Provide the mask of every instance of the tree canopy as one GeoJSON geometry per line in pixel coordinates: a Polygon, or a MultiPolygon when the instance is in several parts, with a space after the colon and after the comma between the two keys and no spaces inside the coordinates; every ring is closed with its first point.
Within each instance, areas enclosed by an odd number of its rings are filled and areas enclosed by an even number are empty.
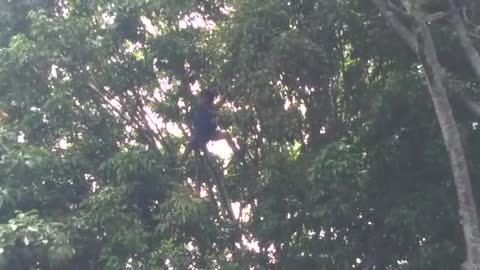
{"type": "MultiPolygon", "coordinates": [[[[464,239],[458,191],[451,165],[452,157],[431,91],[430,67],[397,30],[389,14],[394,13],[396,21],[413,29],[420,23],[409,9],[408,0],[135,0],[0,0],[0,269],[12,270],[223,269],[358,269],[395,270],[460,269],[470,250],[464,239]],[[221,144],[209,143],[211,168],[192,157],[184,164],[177,162],[190,132],[191,109],[199,89],[211,89],[225,102],[218,113],[219,126],[229,131],[246,149],[239,158],[221,144]],[[233,220],[226,211],[222,192],[228,192],[227,202],[236,214],[233,220]],[[192,192],[198,182],[203,183],[199,197],[192,192]],[[223,188],[212,178],[221,178],[223,188]]],[[[416,0],[434,44],[435,53],[446,74],[444,83],[465,152],[475,202],[480,203],[480,132],[479,125],[480,69],[476,70],[474,58],[480,48],[480,2],[473,0],[416,0]]]]}

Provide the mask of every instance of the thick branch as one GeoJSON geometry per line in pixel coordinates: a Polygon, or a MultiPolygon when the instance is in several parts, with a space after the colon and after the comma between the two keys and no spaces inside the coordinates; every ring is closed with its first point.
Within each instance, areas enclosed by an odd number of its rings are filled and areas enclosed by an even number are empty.
{"type": "Polygon", "coordinates": [[[208,168],[210,169],[212,178],[218,189],[219,197],[221,203],[226,212],[228,217],[232,222],[236,222],[235,216],[232,208],[231,201],[230,197],[227,190],[226,190],[224,178],[222,174],[218,172],[213,164],[210,159],[208,150],[204,147],[203,151],[205,155],[203,158],[208,168]]]}
{"type": "Polygon", "coordinates": [[[196,176],[198,179],[196,181],[197,188],[197,192],[200,193],[201,191],[202,186],[202,182],[206,183],[208,195],[212,201],[215,208],[215,218],[219,219],[219,216],[220,210],[216,201],[215,195],[213,191],[213,186],[212,182],[207,179],[205,174],[202,173],[202,179],[199,178],[200,176],[200,167],[203,167],[205,162],[204,162],[199,150],[195,150],[195,156],[197,164],[196,167],[196,176]]]}
{"type": "Polygon", "coordinates": [[[480,55],[469,36],[464,22],[461,16],[458,11],[458,8],[454,0],[449,0],[449,3],[452,14],[453,24],[458,34],[459,40],[468,59],[475,73],[478,80],[480,80],[480,55]]]}
{"type": "Polygon", "coordinates": [[[412,51],[415,52],[417,51],[417,44],[416,37],[415,33],[402,23],[399,19],[388,7],[384,0],[372,0],[372,1],[386,19],[391,25],[392,27],[403,40],[412,51]]]}

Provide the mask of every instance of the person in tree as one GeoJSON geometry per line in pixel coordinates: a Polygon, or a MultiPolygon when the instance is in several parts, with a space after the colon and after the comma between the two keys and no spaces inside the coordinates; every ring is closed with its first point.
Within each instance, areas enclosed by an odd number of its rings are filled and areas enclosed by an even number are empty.
{"type": "Polygon", "coordinates": [[[216,110],[221,106],[223,102],[219,104],[215,105],[214,102],[215,95],[209,90],[202,90],[198,97],[198,103],[193,112],[192,133],[180,161],[184,162],[191,152],[193,150],[197,150],[201,149],[210,141],[225,140],[234,153],[238,153],[240,152],[232,138],[228,132],[217,129],[216,116],[216,110]]]}

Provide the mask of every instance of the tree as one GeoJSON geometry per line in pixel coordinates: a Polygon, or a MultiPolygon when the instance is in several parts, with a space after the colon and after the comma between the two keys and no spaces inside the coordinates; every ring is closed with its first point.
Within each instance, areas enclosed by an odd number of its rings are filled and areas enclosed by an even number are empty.
{"type": "MultiPolygon", "coordinates": [[[[403,7],[395,7],[401,10],[404,9],[407,16],[411,16],[410,22],[413,26],[401,22],[397,15],[387,6],[387,2],[380,0],[375,0],[374,3],[405,42],[417,56],[423,67],[430,94],[434,103],[436,112],[448,150],[455,181],[459,203],[459,211],[464,232],[467,251],[466,269],[480,269],[479,257],[480,259],[480,227],[477,208],[474,197],[465,153],[455,119],[454,118],[447,92],[447,79],[444,69],[439,61],[437,51],[428,24],[428,19],[418,2],[403,1],[403,7]]],[[[479,57],[468,38],[453,2],[449,1],[453,9],[455,27],[459,32],[462,45],[471,54],[468,58],[476,71],[475,59],[479,57]]]]}
{"type": "MultiPolygon", "coordinates": [[[[469,250],[465,249],[449,155],[436,114],[437,105],[426,90],[425,73],[418,65],[427,63],[399,39],[368,1],[274,0],[188,0],[0,1],[0,108],[2,115],[0,130],[0,269],[422,269],[458,269],[469,250]],[[177,161],[188,136],[190,111],[198,90],[206,88],[216,91],[225,103],[218,113],[218,124],[246,144],[245,156],[234,157],[219,144],[210,145],[209,167],[192,157],[185,165],[177,161]],[[219,194],[222,177],[229,199],[219,194]],[[234,216],[225,211],[230,200],[234,216]],[[191,191],[200,186],[200,196],[191,191]]],[[[439,63],[449,73],[443,84],[462,139],[472,179],[480,176],[480,133],[477,116],[463,102],[476,106],[478,81],[458,36],[451,35],[455,27],[449,10],[458,10],[474,49],[479,47],[475,34],[479,7],[475,1],[466,1],[470,9],[453,8],[445,1],[428,3],[420,9],[436,15],[429,26],[439,63]]],[[[415,20],[399,14],[402,25],[415,20]]],[[[478,183],[472,181],[472,191],[478,199],[478,183]]]]}

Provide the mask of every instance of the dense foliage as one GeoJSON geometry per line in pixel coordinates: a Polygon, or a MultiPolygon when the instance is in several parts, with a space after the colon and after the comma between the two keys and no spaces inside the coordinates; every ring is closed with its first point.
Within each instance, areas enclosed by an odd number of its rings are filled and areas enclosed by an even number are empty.
{"type": "MultiPolygon", "coordinates": [[[[87,269],[423,269],[458,269],[465,258],[464,240],[459,222],[457,200],[446,149],[418,61],[369,1],[345,0],[28,0],[0,0],[0,104],[2,123],[0,129],[0,269],[87,269]],[[229,219],[218,200],[220,189],[205,184],[202,197],[194,196],[190,187],[199,179],[208,183],[208,170],[193,157],[185,164],[177,163],[189,131],[190,112],[197,91],[208,87],[227,99],[219,114],[219,124],[247,145],[243,158],[233,157],[223,160],[229,149],[217,150],[214,165],[222,173],[239,222],[229,219]]],[[[464,54],[448,16],[429,22],[442,64],[448,69],[449,94],[466,149],[475,192],[480,197],[477,180],[480,174],[480,133],[477,116],[463,102],[478,98],[478,82],[464,54]]],[[[465,0],[461,9],[475,46],[480,49],[480,2],[465,0]]],[[[426,13],[448,12],[447,0],[423,1],[426,13]]]]}

